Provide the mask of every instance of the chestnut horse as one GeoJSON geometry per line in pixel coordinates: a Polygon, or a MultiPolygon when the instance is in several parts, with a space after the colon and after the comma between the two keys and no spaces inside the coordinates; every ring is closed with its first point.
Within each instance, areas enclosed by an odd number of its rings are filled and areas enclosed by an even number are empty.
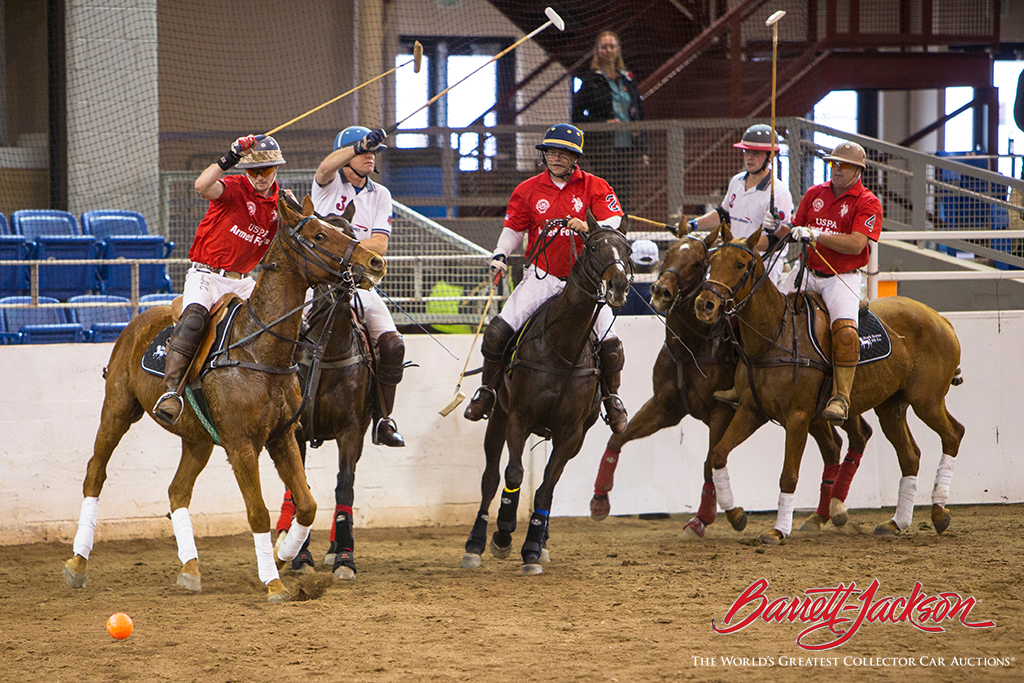
{"type": "MultiPolygon", "coordinates": [[[[717,327],[698,320],[694,308],[694,301],[705,278],[710,250],[720,234],[717,229],[703,239],[685,234],[666,252],[658,280],[651,287],[651,305],[666,317],[665,342],[654,365],[652,378],[654,394],[630,420],[625,431],[611,436],[601,461],[590,506],[592,518],[600,522],[611,512],[609,497],[621,449],[628,442],[649,436],[662,429],[676,425],[687,415],[691,415],[709,427],[709,448],[718,442],[735,413],[734,408],[713,398],[713,392],[732,386],[737,363],[736,354],[720,322],[717,327]]],[[[704,481],[698,513],[685,525],[682,534],[685,539],[703,538],[706,526],[716,521],[718,500],[713,480],[729,476],[725,470],[714,472],[710,458],[704,462],[704,481]]],[[[826,466],[837,464],[839,437],[832,430],[815,434],[826,466]]],[[[808,530],[819,528],[827,518],[832,480],[823,478],[823,506],[801,527],[808,530]]],[[[864,421],[861,428],[850,435],[850,451],[861,455],[872,430],[864,421]]],[[[727,507],[724,512],[735,530],[742,531],[748,518],[742,507],[727,507]]]]}
{"type": "MultiPolygon", "coordinates": [[[[723,244],[710,259],[708,276],[695,303],[698,318],[710,324],[725,316],[738,318],[745,369],[736,375],[741,404],[721,440],[708,453],[714,465],[724,464],[729,453],[769,418],[778,421],[786,430],[785,460],[780,480],[780,503],[775,528],[760,537],[764,543],[777,544],[788,535],[792,522],[792,501],[808,431],[825,430],[827,422],[820,416],[819,394],[830,368],[814,357],[806,318],[799,309],[816,316],[815,329],[826,358],[830,357],[829,321],[823,307],[794,295],[784,297],[764,274],[764,265],[755,248],[761,230],[746,240],[734,240],[726,227],[723,244]]],[[[889,356],[858,366],[847,425],[874,408],[883,432],[896,450],[902,474],[895,517],[875,529],[876,536],[898,534],[911,523],[921,453],[908,428],[905,414],[908,407],[941,438],[942,453],[932,496],[931,520],[939,534],[949,527],[951,515],[945,506],[955,458],[965,430],[949,413],[944,402],[950,386],[960,384],[960,344],[950,323],[928,306],[896,295],[871,302],[870,308],[890,334],[892,350],[889,356]]],[[[833,499],[832,517],[846,516],[845,506],[833,499]]],[[[717,484],[719,498],[732,493],[717,484]]]]}
{"type": "Polygon", "coordinates": [[[630,250],[625,235],[628,228],[626,218],[618,230],[600,227],[588,210],[587,219],[589,229],[583,249],[572,268],[564,290],[536,312],[516,337],[513,361],[497,391],[497,401],[488,422],[484,444],[486,464],[481,483],[482,501],[478,515],[465,546],[462,568],[477,568],[486,542],[488,510],[501,478],[498,471],[504,443],[508,445],[509,461],[504,474],[505,487],[490,548],[494,557],[505,558],[511,553],[512,533],[516,528],[519,491],[524,475],[522,453],[530,433],[552,439],[551,452],[540,487],[535,492],[532,517],[522,550],[522,575],[541,574],[541,559],[546,560],[545,542],[548,536],[548,517],[555,487],[567,462],[578,454],[586,433],[598,418],[600,398],[596,348],[591,340],[598,307],[607,304],[614,307],[624,305],[630,285],[627,270],[630,250]]]}
{"type": "MultiPolygon", "coordinates": [[[[278,568],[297,553],[306,535],[296,533],[293,542],[276,553],[270,538],[270,517],[261,492],[258,464],[259,453],[266,446],[284,484],[294,493],[300,523],[308,530],[317,509],[307,484],[294,435],[294,419],[302,398],[292,364],[306,288],[321,283],[338,283],[351,277],[368,286],[380,280],[386,268],[384,259],[313,215],[312,203],[307,195],[301,209],[282,194],[277,207],[283,223],[263,260],[252,295],[238,313],[229,332],[229,365],[212,371],[203,379],[203,389],[216,433],[228,457],[245,502],[248,520],[254,537],[260,580],[266,585],[271,603],[288,598],[288,593],[279,577],[278,568]]],[[[92,547],[97,505],[111,455],[130,426],[151,410],[163,390],[161,378],[143,371],[141,360],[151,341],[172,322],[172,307],[160,306],[147,310],[132,320],[119,337],[105,372],[106,388],[100,423],[83,487],[85,499],[74,545],[75,556],[65,563],[64,576],[71,587],[85,586],[89,553],[92,547]]],[[[214,448],[213,439],[193,410],[185,410],[178,423],[164,428],[182,438],[182,456],[168,492],[182,568],[176,582],[191,591],[201,590],[201,581],[188,507],[196,478],[206,465],[214,448]]]]}

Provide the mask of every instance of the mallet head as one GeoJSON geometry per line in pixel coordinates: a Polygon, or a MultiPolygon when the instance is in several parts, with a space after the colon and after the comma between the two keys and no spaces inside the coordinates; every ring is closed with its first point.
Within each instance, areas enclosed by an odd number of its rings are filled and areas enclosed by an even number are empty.
{"type": "Polygon", "coordinates": [[[552,7],[546,7],[544,11],[545,14],[555,27],[560,31],[564,31],[565,26],[564,22],[552,7]]]}
{"type": "Polygon", "coordinates": [[[423,53],[423,45],[418,41],[414,41],[413,60],[414,73],[420,73],[423,53]]]}
{"type": "Polygon", "coordinates": [[[786,14],[786,10],[779,10],[774,13],[766,20],[765,25],[768,26],[772,26],[782,19],[786,14]]]}

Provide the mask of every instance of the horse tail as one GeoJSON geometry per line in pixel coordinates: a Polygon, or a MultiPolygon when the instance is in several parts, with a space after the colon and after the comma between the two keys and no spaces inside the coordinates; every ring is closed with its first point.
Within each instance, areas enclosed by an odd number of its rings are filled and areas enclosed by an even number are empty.
{"type": "Polygon", "coordinates": [[[961,369],[958,367],[956,370],[954,375],[951,381],[951,386],[958,386],[963,383],[963,379],[961,375],[961,369]]]}

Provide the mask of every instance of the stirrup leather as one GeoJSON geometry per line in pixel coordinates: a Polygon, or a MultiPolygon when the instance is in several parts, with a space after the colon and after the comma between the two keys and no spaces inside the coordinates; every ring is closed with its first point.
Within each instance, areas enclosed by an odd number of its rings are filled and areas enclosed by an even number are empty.
{"type": "Polygon", "coordinates": [[[166,424],[172,425],[178,422],[184,410],[184,402],[181,396],[175,392],[169,392],[163,394],[158,400],[153,409],[153,416],[166,424]],[[173,416],[158,408],[167,399],[172,399],[176,401],[179,407],[177,415],[173,416]]]}

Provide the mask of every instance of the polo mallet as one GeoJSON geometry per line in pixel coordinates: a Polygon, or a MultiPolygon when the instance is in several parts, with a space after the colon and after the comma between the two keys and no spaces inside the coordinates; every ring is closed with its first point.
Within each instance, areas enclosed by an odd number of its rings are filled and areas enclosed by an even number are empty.
{"type": "Polygon", "coordinates": [[[489,295],[472,341],[462,373],[460,374],[455,393],[451,400],[442,407],[439,411],[440,416],[446,416],[452,412],[467,396],[461,391],[461,383],[465,376],[472,353],[474,347],[481,330],[501,277],[501,272],[498,271],[491,286],[489,295]]]}
{"type": "Polygon", "coordinates": [[[778,40],[778,23],[785,15],[787,11],[779,10],[772,14],[766,21],[766,26],[771,26],[773,30],[772,82],[771,93],[771,119],[772,141],[768,162],[770,169],[770,201],[769,210],[774,217],[775,211],[774,178],[775,174],[774,161],[774,153],[777,142],[777,136],[775,127],[776,109],[777,50],[778,40]]]}
{"type": "Polygon", "coordinates": [[[267,136],[271,135],[323,108],[355,92],[364,87],[377,81],[403,67],[411,63],[415,73],[419,73],[421,66],[423,51],[423,46],[419,41],[415,41],[414,46],[412,59],[389,70],[312,109],[297,117],[277,127],[266,133],[267,136]]]}
{"type": "Polygon", "coordinates": [[[631,221],[636,221],[654,226],[655,226],[659,229],[663,229],[667,230],[673,234],[678,234],[678,227],[669,224],[648,219],[628,214],[626,217],[631,221]]]}
{"type": "Polygon", "coordinates": [[[550,6],[543,11],[549,20],[493,57],[460,80],[446,88],[430,99],[426,103],[386,129],[386,133],[389,137],[401,125],[445,95],[448,91],[462,83],[490,64],[496,61],[520,45],[544,30],[549,26],[553,25],[560,31],[564,31],[564,22],[550,6]]]}

